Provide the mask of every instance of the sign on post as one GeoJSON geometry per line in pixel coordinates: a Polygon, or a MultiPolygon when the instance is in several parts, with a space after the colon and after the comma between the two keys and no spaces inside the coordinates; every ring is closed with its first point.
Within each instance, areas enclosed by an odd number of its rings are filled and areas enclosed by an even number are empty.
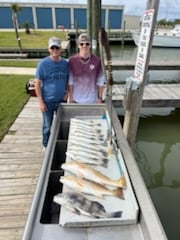
{"type": "Polygon", "coordinates": [[[154,9],[151,9],[144,12],[143,18],[141,31],[140,38],[137,55],[134,72],[134,78],[138,81],[142,82],[144,78],[145,69],[147,56],[150,42],[150,38],[152,29],[152,26],[154,14],[154,9]]]}

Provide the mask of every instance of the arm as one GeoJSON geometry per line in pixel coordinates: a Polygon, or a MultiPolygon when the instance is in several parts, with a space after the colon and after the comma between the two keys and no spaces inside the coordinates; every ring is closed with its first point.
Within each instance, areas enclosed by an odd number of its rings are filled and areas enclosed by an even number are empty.
{"type": "Polygon", "coordinates": [[[43,112],[47,111],[47,109],[46,105],[43,100],[42,96],[41,87],[41,81],[40,80],[36,78],[35,81],[35,90],[37,98],[38,98],[40,110],[43,112]]]}
{"type": "Polygon", "coordinates": [[[103,90],[103,86],[98,86],[98,94],[97,103],[102,103],[103,90]]]}
{"type": "Polygon", "coordinates": [[[98,90],[97,103],[102,103],[103,92],[104,86],[104,76],[102,72],[100,72],[100,74],[97,80],[97,86],[98,90]]]}
{"type": "Polygon", "coordinates": [[[69,97],[69,103],[74,103],[73,96],[73,85],[69,85],[68,87],[69,97]]]}
{"type": "Polygon", "coordinates": [[[69,75],[68,84],[68,91],[69,99],[69,103],[74,103],[73,94],[73,90],[74,78],[72,73],[70,69],[69,71],[69,75]]]}

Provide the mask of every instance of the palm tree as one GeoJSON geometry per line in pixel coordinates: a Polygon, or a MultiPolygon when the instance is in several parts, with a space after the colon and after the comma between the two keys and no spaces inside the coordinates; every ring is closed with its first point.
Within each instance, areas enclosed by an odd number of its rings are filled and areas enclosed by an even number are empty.
{"type": "Polygon", "coordinates": [[[30,34],[30,25],[28,21],[25,21],[23,24],[24,29],[25,27],[25,32],[26,34],[30,34]]]}
{"type": "Polygon", "coordinates": [[[21,53],[22,53],[22,49],[21,40],[19,36],[18,30],[18,26],[17,13],[21,11],[23,9],[17,4],[13,4],[11,5],[12,13],[12,18],[15,31],[16,35],[16,39],[17,39],[20,52],[21,53]]]}

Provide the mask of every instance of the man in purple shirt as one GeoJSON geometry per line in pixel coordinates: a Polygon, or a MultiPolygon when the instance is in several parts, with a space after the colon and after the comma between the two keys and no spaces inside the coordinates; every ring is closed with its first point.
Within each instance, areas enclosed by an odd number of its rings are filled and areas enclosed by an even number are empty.
{"type": "Polygon", "coordinates": [[[79,50],[80,51],[69,59],[69,82],[68,80],[69,88],[69,103],[79,103],[83,104],[87,103],[91,104],[92,103],[101,103],[102,101],[103,88],[104,82],[104,78],[101,65],[101,61],[99,57],[92,54],[90,50],[91,48],[91,44],[90,39],[88,35],[83,32],[79,37],[77,42],[79,50]]]}

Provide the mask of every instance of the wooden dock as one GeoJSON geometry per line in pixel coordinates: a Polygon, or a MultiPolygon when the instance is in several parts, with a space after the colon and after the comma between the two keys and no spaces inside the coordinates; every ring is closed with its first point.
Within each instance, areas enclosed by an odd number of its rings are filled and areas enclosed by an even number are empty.
{"type": "MultiPolygon", "coordinates": [[[[143,96],[142,106],[145,107],[171,107],[180,108],[180,84],[148,84],[145,88],[143,96]]],[[[112,92],[113,92],[112,98],[113,104],[115,107],[122,107],[123,104],[123,100],[127,90],[126,85],[122,84],[118,84],[120,85],[114,85],[113,88],[112,92]]],[[[104,95],[106,94],[105,92],[104,95]]]]}
{"type": "Polygon", "coordinates": [[[17,118],[0,144],[0,240],[8,239],[9,240],[21,240],[26,221],[39,175],[44,154],[42,150],[41,137],[41,115],[36,98],[31,97],[29,101],[17,118]]]}
{"type": "MultiPolygon", "coordinates": [[[[34,193],[39,175],[44,154],[41,143],[41,114],[39,110],[37,99],[32,96],[17,118],[0,144],[0,240],[8,239],[9,240],[21,240],[34,193]]],[[[149,84],[145,89],[143,100],[143,106],[152,107],[180,107],[180,84],[149,84]]],[[[121,107],[124,96],[126,90],[125,85],[115,85],[113,88],[113,104],[116,106],[121,107]]]]}
{"type": "MultiPolygon", "coordinates": [[[[19,53],[19,49],[15,48],[8,49],[6,48],[0,48],[0,59],[20,59],[37,58],[41,58],[45,57],[49,55],[48,49],[46,48],[35,48],[31,49],[27,48],[23,48],[22,53],[19,53]]],[[[62,41],[61,44],[61,55],[66,58],[68,58],[70,53],[70,42],[69,40],[67,41],[62,41]]]]}

